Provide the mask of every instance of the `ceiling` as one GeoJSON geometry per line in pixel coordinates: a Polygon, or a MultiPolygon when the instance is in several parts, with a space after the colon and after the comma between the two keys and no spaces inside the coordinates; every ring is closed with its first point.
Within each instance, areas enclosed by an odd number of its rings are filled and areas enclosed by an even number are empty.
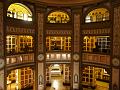
{"type": "Polygon", "coordinates": [[[69,5],[78,4],[86,4],[100,2],[105,0],[33,0],[36,2],[45,3],[49,4],[53,4],[56,5],[54,4],[64,5],[68,5],[71,4],[69,5]]]}

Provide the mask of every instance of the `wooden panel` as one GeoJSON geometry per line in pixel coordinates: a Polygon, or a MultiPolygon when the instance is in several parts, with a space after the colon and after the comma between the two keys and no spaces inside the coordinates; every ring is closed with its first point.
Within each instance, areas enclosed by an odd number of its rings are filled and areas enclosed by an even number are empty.
{"type": "Polygon", "coordinates": [[[87,62],[98,63],[103,64],[110,65],[110,56],[108,55],[104,55],[96,54],[84,53],[83,52],[82,57],[83,62],[87,62]]]}
{"type": "Polygon", "coordinates": [[[111,21],[107,20],[109,21],[106,21],[96,22],[86,23],[82,25],[81,26],[82,30],[91,29],[99,29],[97,28],[101,29],[106,28],[110,28],[111,26],[111,21]]]}
{"type": "MultiPolygon", "coordinates": [[[[120,39],[119,41],[120,37],[120,6],[118,6],[114,8],[114,17],[113,30],[113,56],[118,57],[120,57],[120,39]]],[[[112,86],[113,90],[116,90],[120,88],[120,77],[119,79],[120,75],[120,69],[118,68],[119,69],[115,68],[117,69],[113,68],[112,69],[112,86]]],[[[119,0],[115,0],[118,1],[119,3],[119,0]]],[[[117,4],[119,4],[118,2],[117,4]]]]}

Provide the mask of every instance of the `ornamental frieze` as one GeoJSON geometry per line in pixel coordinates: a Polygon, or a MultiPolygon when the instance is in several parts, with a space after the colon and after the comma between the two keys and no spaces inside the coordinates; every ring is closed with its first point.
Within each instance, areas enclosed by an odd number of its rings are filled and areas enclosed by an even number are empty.
{"type": "Polygon", "coordinates": [[[93,34],[91,35],[96,34],[110,34],[110,29],[92,29],[90,30],[84,30],[83,29],[82,34],[93,34]]]}

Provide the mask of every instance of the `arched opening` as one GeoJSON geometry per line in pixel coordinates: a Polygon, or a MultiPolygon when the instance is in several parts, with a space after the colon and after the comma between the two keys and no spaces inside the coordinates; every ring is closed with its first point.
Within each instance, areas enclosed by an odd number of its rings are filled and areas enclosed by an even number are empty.
{"type": "Polygon", "coordinates": [[[104,21],[109,20],[109,11],[105,8],[100,8],[96,9],[92,10],[94,11],[89,12],[87,16],[85,18],[85,23],[96,22],[104,21]]]}
{"type": "Polygon", "coordinates": [[[60,64],[54,63],[56,64],[45,64],[47,65],[46,72],[46,90],[54,90],[52,89],[57,90],[70,90],[71,75],[70,64],[60,64]]]}
{"type": "Polygon", "coordinates": [[[33,90],[34,80],[33,71],[30,67],[27,67],[23,68],[17,69],[10,71],[10,72],[7,77],[7,90],[33,90]]]}
{"type": "Polygon", "coordinates": [[[110,75],[110,69],[108,68],[99,67],[91,66],[84,66],[82,69],[82,82],[83,90],[94,90],[92,89],[97,90],[109,90],[110,75]]]}
{"type": "Polygon", "coordinates": [[[16,18],[14,19],[19,19],[27,21],[32,21],[32,13],[28,7],[20,3],[15,3],[11,4],[8,8],[7,13],[7,17],[16,18]]]}
{"type": "Polygon", "coordinates": [[[50,23],[68,23],[70,20],[70,18],[68,14],[64,12],[60,11],[56,11],[51,13],[50,13],[47,18],[47,22],[50,23]]]}

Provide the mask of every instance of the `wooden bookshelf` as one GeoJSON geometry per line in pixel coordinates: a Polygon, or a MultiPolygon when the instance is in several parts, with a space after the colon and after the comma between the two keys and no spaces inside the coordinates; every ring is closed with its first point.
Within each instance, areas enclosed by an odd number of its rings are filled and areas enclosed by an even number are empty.
{"type": "Polygon", "coordinates": [[[46,85],[51,85],[51,78],[50,67],[47,66],[46,71],[46,85]]]}
{"type": "Polygon", "coordinates": [[[66,64],[63,65],[63,70],[64,80],[63,84],[70,84],[70,66],[66,64]]]}
{"type": "Polygon", "coordinates": [[[18,88],[23,89],[23,88],[27,88],[27,87],[33,87],[34,80],[33,80],[33,72],[32,69],[30,67],[22,68],[21,69],[12,70],[11,73],[8,75],[7,80],[8,82],[15,83],[17,84],[17,82],[18,82],[18,88]],[[17,80],[18,80],[18,81],[17,80]],[[16,81],[17,81],[17,82],[16,81]]]}
{"type": "Polygon", "coordinates": [[[57,50],[70,51],[71,49],[71,37],[55,37],[50,36],[46,37],[46,45],[47,51],[59,51],[57,50]]]}
{"type": "Polygon", "coordinates": [[[33,82],[34,84],[33,79],[33,72],[31,68],[27,67],[28,68],[22,68],[21,71],[21,88],[24,88],[29,86],[33,86],[33,82]]]}
{"type": "Polygon", "coordinates": [[[94,87],[96,86],[96,80],[95,76],[94,67],[93,67],[88,66],[84,68],[82,76],[82,82],[83,86],[87,86],[94,87]]]}

